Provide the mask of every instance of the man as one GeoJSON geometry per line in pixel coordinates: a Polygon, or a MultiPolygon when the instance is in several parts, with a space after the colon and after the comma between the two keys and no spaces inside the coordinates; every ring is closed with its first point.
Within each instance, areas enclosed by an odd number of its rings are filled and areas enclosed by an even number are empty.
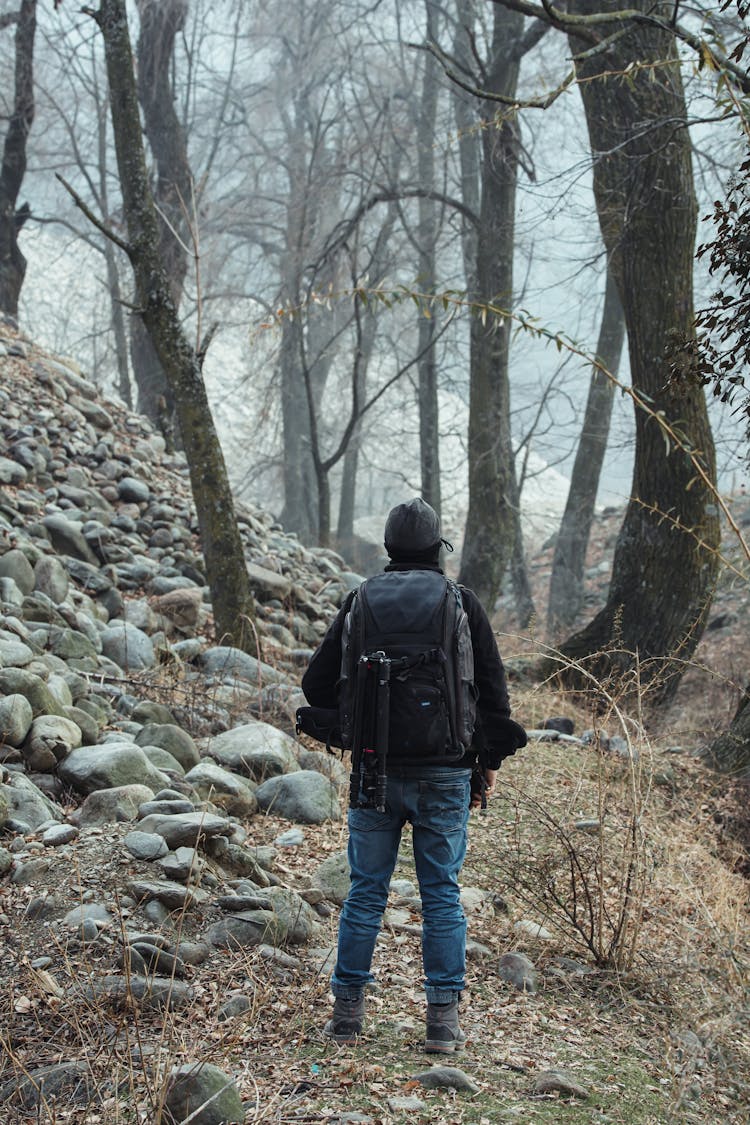
{"type": "MultiPolygon", "coordinates": [[[[423,910],[422,950],[427,1005],[425,1050],[435,1054],[461,1050],[466,1038],[459,1025],[459,999],[465,983],[466,920],[460,902],[459,874],[465,857],[469,808],[480,806],[482,784],[486,798],[494,794],[499,763],[526,743],[525,730],[511,720],[504,669],[487,615],[473,592],[460,587],[460,598],[468,618],[474,661],[474,684],[477,701],[476,734],[469,750],[448,764],[401,761],[388,755],[385,812],[373,807],[351,807],[348,815],[351,886],[340,919],[337,960],[330,985],[336,1002],[324,1032],[338,1043],[353,1043],[363,1030],[365,986],[373,980],[370,967],[405,822],[412,824],[414,857],[423,910]],[[483,783],[472,787],[472,773],[483,783]]],[[[437,513],[417,497],[392,509],[386,521],[384,543],[390,559],[385,574],[422,570],[443,574],[438,563],[442,541],[437,513]]],[[[342,639],[354,593],[345,602],[311,660],[302,682],[302,690],[312,707],[335,709],[339,703],[337,690],[342,669],[342,639]]]]}

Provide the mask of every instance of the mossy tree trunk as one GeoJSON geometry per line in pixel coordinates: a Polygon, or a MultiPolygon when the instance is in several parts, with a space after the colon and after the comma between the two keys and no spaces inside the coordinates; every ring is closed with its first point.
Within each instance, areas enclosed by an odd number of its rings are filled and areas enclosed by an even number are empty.
{"type": "Polygon", "coordinates": [[[130,39],[124,0],[102,0],[99,9],[91,12],[100,27],[104,40],[118,169],[128,236],[127,250],[134,274],[137,303],[172,393],[188,463],[218,639],[254,651],[255,639],[250,624],[254,617],[254,606],[224,458],[212,417],[201,370],[201,357],[184,336],[170,286],[170,280],[160,256],[159,224],[146,168],[130,39]]]}
{"type": "MultiPolygon", "coordinates": [[[[36,23],[36,0],[22,0],[16,17],[14,89],[12,110],[8,119],[0,168],[0,310],[17,317],[19,298],[26,270],[26,260],[18,245],[18,235],[29,213],[28,205],[17,209],[17,203],[26,169],[26,146],[34,115],[33,60],[36,23]]],[[[3,22],[12,22],[9,16],[3,22]]]]}
{"type": "MultiPolygon", "coordinates": [[[[187,271],[186,242],[189,236],[192,178],[188,157],[185,130],[176,110],[172,78],[175,40],[184,27],[188,6],[186,0],[138,0],[140,28],[137,46],[137,93],[143,113],[145,131],[156,167],[155,193],[158,207],[159,253],[169,281],[173,302],[179,307],[187,271]]],[[[172,439],[174,403],[170,386],[142,318],[136,315],[131,318],[130,331],[133,372],[138,391],[137,408],[163,430],[168,443],[172,439]]]]}
{"type": "MultiPolygon", "coordinates": [[[[682,435],[681,443],[667,440],[660,424],[647,411],[636,409],[636,444],[632,493],[615,550],[612,578],[606,605],[588,626],[564,642],[561,650],[572,659],[590,659],[597,674],[638,672],[640,683],[651,683],[657,696],[669,698],[705,627],[717,569],[719,536],[718,510],[710,487],[705,486],[685,446],[694,452],[710,482],[715,481],[715,457],[704,395],[700,389],[678,394],[668,386],[665,353],[670,340],[694,335],[693,260],[697,213],[684,94],[675,42],[669,32],[643,23],[612,37],[606,50],[590,55],[577,66],[594,161],[594,189],[599,220],[625,314],[633,388],[682,435]]],[[[578,0],[573,10],[589,16],[599,10],[598,0],[578,0]]],[[[592,46],[571,39],[574,51],[592,46]]],[[[652,11],[646,0],[637,0],[637,6],[652,11]]],[[[612,30],[602,29],[602,40],[612,30]]]]}

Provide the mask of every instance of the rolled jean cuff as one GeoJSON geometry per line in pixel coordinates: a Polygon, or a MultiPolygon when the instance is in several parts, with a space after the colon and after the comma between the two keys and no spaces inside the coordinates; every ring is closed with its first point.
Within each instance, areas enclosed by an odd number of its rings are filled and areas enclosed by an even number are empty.
{"type": "Polygon", "coordinates": [[[330,985],[332,994],[336,998],[351,1002],[359,1000],[363,995],[364,989],[349,985],[344,985],[333,982],[330,985]]]}
{"type": "Polygon", "coordinates": [[[451,1004],[455,998],[460,998],[461,992],[457,990],[446,989],[430,986],[425,986],[425,991],[427,1002],[431,1004],[451,1004]]]}

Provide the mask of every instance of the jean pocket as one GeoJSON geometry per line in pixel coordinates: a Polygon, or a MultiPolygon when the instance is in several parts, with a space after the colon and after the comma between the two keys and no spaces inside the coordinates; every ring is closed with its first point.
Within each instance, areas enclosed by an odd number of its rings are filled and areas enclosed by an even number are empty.
{"type": "Polygon", "coordinates": [[[348,814],[348,821],[349,829],[361,832],[372,832],[392,828],[392,817],[388,811],[380,812],[372,808],[350,808],[348,814]]]}
{"type": "Polygon", "coordinates": [[[443,832],[451,832],[465,828],[468,818],[470,794],[470,775],[459,778],[422,780],[419,785],[418,812],[418,824],[423,827],[430,827],[443,832]]]}

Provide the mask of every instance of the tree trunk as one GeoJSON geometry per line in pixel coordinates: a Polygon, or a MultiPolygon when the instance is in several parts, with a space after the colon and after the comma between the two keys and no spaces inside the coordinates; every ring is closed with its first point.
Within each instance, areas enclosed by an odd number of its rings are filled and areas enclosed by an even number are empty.
{"type": "Polygon", "coordinates": [[[26,260],[18,245],[18,234],[30,212],[27,206],[17,210],[17,202],[26,169],[26,146],[34,115],[33,60],[36,23],[36,0],[21,0],[15,35],[15,65],[13,106],[8,122],[0,171],[0,310],[16,317],[18,313],[18,303],[26,269],[26,260]]]}
{"type": "Polygon", "coordinates": [[[303,327],[299,311],[292,317],[284,317],[280,354],[281,394],[283,433],[283,464],[284,506],[280,518],[286,530],[296,533],[302,542],[309,544],[318,542],[318,495],[314,463],[311,454],[310,418],[302,367],[303,327]]]}
{"type": "MultiPolygon", "coordinates": [[[[117,389],[123,401],[129,409],[133,409],[133,403],[128,358],[127,330],[122,295],[116,248],[110,239],[105,238],[103,251],[105,258],[115,349],[115,354],[118,376],[117,389]]],[[[103,98],[98,102],[97,125],[97,137],[99,184],[99,197],[102,215],[108,224],[111,220],[109,203],[108,180],[109,172],[107,160],[107,136],[108,102],[103,98]]]]}
{"type": "Polygon", "coordinates": [[[118,375],[117,390],[125,405],[132,410],[133,404],[129,373],[126,323],[124,316],[119,272],[116,259],[116,250],[108,239],[105,243],[104,250],[112,315],[112,325],[115,344],[115,356],[118,375]]]}
{"type": "MultiPolygon", "coordinates": [[[[582,428],[571,477],[567,500],[556,542],[550,579],[547,627],[551,637],[559,637],[562,630],[570,628],[583,606],[583,585],[585,561],[603,461],[607,446],[615,386],[599,368],[593,368],[582,428]]],[[[625,320],[612,270],[608,267],[604,305],[597,349],[597,358],[604,368],[613,375],[617,375],[625,332],[625,320]]]]}
{"type": "MultiPolygon", "coordinates": [[[[470,357],[471,374],[468,440],[469,502],[459,580],[473,589],[491,613],[513,550],[514,520],[511,492],[513,455],[510,424],[510,393],[508,371],[510,324],[490,316],[475,315],[472,321],[470,357]]],[[[478,237],[475,299],[481,303],[494,303],[505,309],[511,307],[513,291],[513,245],[518,156],[518,132],[516,119],[508,114],[495,119],[495,106],[486,102],[484,108],[482,188],[478,237]]],[[[494,8],[492,62],[487,78],[487,89],[512,97],[517,87],[523,17],[496,4],[494,8]]]]}
{"type": "Polygon", "coordinates": [[[705,764],[718,771],[740,777],[750,777],[750,683],[744,692],[737,710],[729,729],[718,737],[700,754],[705,764]]]}
{"type": "MultiPolygon", "coordinates": [[[[439,412],[436,345],[437,327],[437,309],[433,306],[429,316],[420,316],[418,327],[418,376],[421,488],[421,496],[440,516],[441,496],[439,446],[439,412]]],[[[435,168],[434,151],[438,93],[439,63],[431,53],[425,52],[417,133],[418,184],[426,192],[435,191],[435,168]]],[[[418,283],[423,292],[432,294],[435,288],[438,223],[437,203],[421,195],[418,201],[419,215],[417,233],[418,257],[418,283]]],[[[437,42],[437,6],[433,0],[425,0],[426,38],[428,43],[437,42]]]]}
{"type": "MultiPolygon", "coordinates": [[[[459,157],[462,201],[477,218],[480,211],[481,188],[480,118],[477,112],[477,99],[455,86],[453,95],[459,157]]],[[[474,16],[472,0],[456,0],[456,29],[454,39],[454,54],[463,72],[470,76],[472,70],[472,49],[474,42],[474,16]]],[[[476,293],[477,243],[477,226],[462,214],[461,223],[462,252],[467,292],[472,298],[476,293]]]]}
{"type": "MultiPolygon", "coordinates": [[[[344,457],[337,527],[337,538],[339,549],[345,553],[351,550],[354,533],[354,522],[356,486],[362,428],[361,421],[357,419],[344,457]]],[[[367,375],[376,340],[378,317],[378,311],[374,303],[369,302],[360,312],[361,328],[357,355],[352,376],[356,383],[354,394],[360,406],[367,401],[367,375]]],[[[387,274],[389,266],[388,248],[399,213],[399,204],[391,203],[386,218],[378,234],[367,271],[373,285],[379,286],[387,274]]],[[[398,152],[391,171],[392,181],[397,183],[398,156],[398,152]]]]}
{"type": "MultiPolygon", "coordinates": [[[[666,348],[672,338],[686,339],[694,335],[693,260],[697,210],[692,177],[691,150],[678,57],[672,35],[650,25],[634,25],[624,34],[613,36],[607,50],[579,63],[578,70],[594,160],[594,189],[599,220],[626,318],[633,389],[678,430],[688,448],[695,450],[710,481],[715,481],[715,456],[703,392],[695,389],[680,395],[667,386],[666,348]],[[639,65],[624,78],[600,76],[621,74],[636,59],[639,65]]],[[[597,675],[638,672],[640,684],[652,684],[656,698],[670,697],[704,629],[718,566],[719,520],[713,492],[703,484],[687,451],[666,437],[656,420],[643,409],[636,409],[636,445],[632,494],[616,547],[607,605],[586,628],[561,645],[565,656],[589,660],[597,675]]],[[[598,0],[579,0],[575,10],[589,14],[598,10],[598,0]]],[[[645,11],[648,0],[636,0],[645,11]]]]}
{"type": "Polygon", "coordinates": [[[510,564],[510,576],[516,618],[520,629],[526,629],[537,614],[527,568],[521,519],[520,493],[514,460],[512,467],[512,473],[510,483],[510,495],[512,507],[514,531],[513,549],[510,564]]]}
{"type": "Polygon", "coordinates": [[[149,185],[142,140],[132,54],[124,0],[102,0],[96,19],[104,39],[118,170],[129,242],[128,251],[134,273],[137,302],[173,394],[188,463],[218,639],[254,651],[255,636],[249,625],[254,617],[254,606],[226,468],[207,398],[199,357],[184,336],[171,290],[170,280],[159,256],[158,216],[149,185]]]}
{"type": "MultiPolygon", "coordinates": [[[[156,195],[159,211],[159,254],[168,278],[173,302],[179,307],[187,269],[187,256],[183,245],[189,230],[192,184],[184,128],[176,111],[171,76],[175,38],[184,26],[188,0],[138,0],[140,30],[137,48],[138,66],[138,98],[143,111],[145,130],[157,170],[156,195]]],[[[172,394],[158,354],[138,317],[131,320],[131,353],[134,376],[138,389],[138,410],[147,415],[159,428],[170,430],[174,404],[172,394]]]]}

